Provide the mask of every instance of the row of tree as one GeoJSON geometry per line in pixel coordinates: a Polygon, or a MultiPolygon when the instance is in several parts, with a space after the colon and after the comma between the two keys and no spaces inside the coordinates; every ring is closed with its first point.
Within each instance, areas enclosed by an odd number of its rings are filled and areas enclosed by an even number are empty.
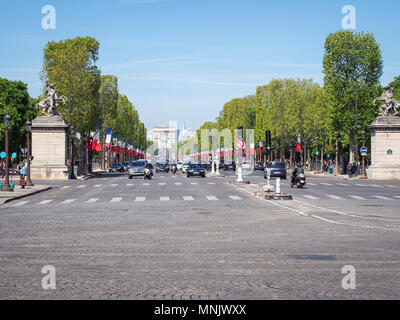
{"type": "MultiPolygon", "coordinates": [[[[317,154],[324,160],[324,155],[329,154],[331,159],[336,158],[354,162],[357,158],[357,151],[361,145],[361,132],[366,130],[367,144],[370,138],[368,126],[378,114],[379,107],[373,105],[373,100],[381,94],[383,90],[379,82],[383,68],[381,51],[372,34],[362,32],[358,33],[350,31],[339,31],[328,36],[325,43],[325,50],[323,62],[324,83],[322,87],[311,79],[275,79],[266,85],[258,87],[255,94],[241,98],[234,99],[226,103],[215,122],[206,122],[198,131],[199,138],[201,129],[216,129],[221,130],[227,128],[233,132],[240,125],[247,129],[254,129],[256,147],[261,141],[265,144],[265,131],[270,130],[276,158],[285,159],[289,158],[293,159],[296,143],[300,140],[303,152],[302,157],[303,162],[310,160],[317,154]]],[[[397,77],[393,83],[397,97],[400,97],[400,77],[397,77]]]]}
{"type": "MultiPolygon", "coordinates": [[[[43,83],[55,83],[58,95],[64,95],[71,104],[71,110],[69,110],[69,103],[60,106],[59,111],[68,122],[70,117],[75,132],[79,132],[81,141],[79,150],[80,170],[85,172],[85,141],[97,127],[100,131],[100,141],[104,143],[106,136],[106,128],[111,127],[114,132],[118,132],[118,139],[125,142],[125,148],[130,141],[135,147],[145,151],[147,146],[146,135],[146,128],[139,118],[138,112],[126,96],[119,93],[117,76],[109,75],[102,75],[96,64],[98,57],[99,43],[96,39],[89,37],[80,37],[56,42],[48,42],[44,50],[44,60],[41,75],[43,83]]],[[[103,148],[100,154],[104,168],[106,155],[103,148]]]]}

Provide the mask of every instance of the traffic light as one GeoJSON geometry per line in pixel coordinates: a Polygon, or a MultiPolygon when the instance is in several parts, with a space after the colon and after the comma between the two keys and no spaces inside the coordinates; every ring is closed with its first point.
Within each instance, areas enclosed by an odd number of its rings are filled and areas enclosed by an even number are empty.
{"type": "Polygon", "coordinates": [[[243,128],[244,127],[240,126],[237,128],[238,132],[238,138],[241,139],[243,138],[243,128]]]}
{"type": "Polygon", "coordinates": [[[272,143],[271,142],[271,134],[270,130],[266,130],[265,135],[266,133],[266,145],[267,149],[270,148],[272,143]]]}

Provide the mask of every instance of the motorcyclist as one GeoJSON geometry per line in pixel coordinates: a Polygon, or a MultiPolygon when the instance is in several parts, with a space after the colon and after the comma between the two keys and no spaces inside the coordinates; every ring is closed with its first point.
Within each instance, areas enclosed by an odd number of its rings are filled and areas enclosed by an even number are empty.
{"type": "Polygon", "coordinates": [[[298,169],[296,166],[295,168],[292,172],[291,181],[293,183],[295,183],[297,177],[298,169]]]}
{"type": "Polygon", "coordinates": [[[150,161],[146,164],[145,168],[150,169],[151,172],[151,176],[153,176],[153,166],[151,162],[150,161]]]}

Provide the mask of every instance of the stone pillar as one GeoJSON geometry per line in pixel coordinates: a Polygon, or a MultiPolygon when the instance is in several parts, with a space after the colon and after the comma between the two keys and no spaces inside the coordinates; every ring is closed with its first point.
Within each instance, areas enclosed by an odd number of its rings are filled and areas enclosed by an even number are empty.
{"type": "Polygon", "coordinates": [[[380,116],[375,119],[370,126],[371,134],[371,161],[372,163],[367,172],[368,176],[368,179],[379,180],[400,179],[400,117],[394,116],[384,117],[380,116]]]}
{"type": "Polygon", "coordinates": [[[67,129],[68,127],[61,116],[43,116],[37,118],[32,121],[32,155],[34,158],[31,167],[31,178],[37,180],[68,180],[68,169],[66,165],[67,155],[67,129]]]}

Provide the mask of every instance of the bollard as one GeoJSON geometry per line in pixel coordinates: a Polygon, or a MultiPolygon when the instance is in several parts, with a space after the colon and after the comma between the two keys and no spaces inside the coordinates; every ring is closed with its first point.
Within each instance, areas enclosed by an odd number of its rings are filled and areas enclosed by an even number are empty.
{"type": "Polygon", "coordinates": [[[276,180],[276,193],[279,194],[281,193],[280,188],[280,177],[277,177],[276,180]]]}

